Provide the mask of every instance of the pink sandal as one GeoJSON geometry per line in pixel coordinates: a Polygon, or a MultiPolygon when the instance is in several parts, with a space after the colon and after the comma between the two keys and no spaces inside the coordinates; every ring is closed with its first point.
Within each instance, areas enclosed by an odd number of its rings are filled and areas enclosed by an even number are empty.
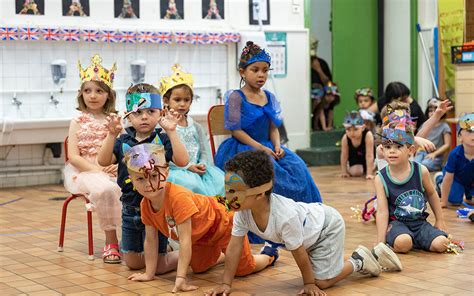
{"type": "Polygon", "coordinates": [[[121,254],[117,251],[111,250],[114,249],[119,250],[119,245],[117,244],[109,244],[105,246],[103,250],[103,255],[102,255],[104,264],[105,263],[112,264],[117,264],[121,263],[121,254]],[[112,259],[109,259],[107,258],[111,256],[115,256],[119,258],[112,259]]]}

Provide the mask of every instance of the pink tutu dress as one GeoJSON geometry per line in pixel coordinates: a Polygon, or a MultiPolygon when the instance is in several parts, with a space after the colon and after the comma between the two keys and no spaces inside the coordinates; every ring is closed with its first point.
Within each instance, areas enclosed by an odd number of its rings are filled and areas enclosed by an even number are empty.
{"type": "MultiPolygon", "coordinates": [[[[110,176],[104,172],[79,172],[73,165],[68,162],[65,167],[64,174],[64,185],[67,190],[74,194],[84,194],[91,202],[90,209],[96,212],[99,219],[100,226],[102,230],[107,231],[114,230],[121,225],[121,204],[120,200],[121,192],[120,188],[117,184],[114,176],[110,176]]],[[[80,156],[92,163],[97,164],[97,155],[103,141],[106,137],[108,132],[105,122],[94,118],[92,114],[84,113],[73,119],[80,125],[80,129],[76,132],[80,156]]]]}

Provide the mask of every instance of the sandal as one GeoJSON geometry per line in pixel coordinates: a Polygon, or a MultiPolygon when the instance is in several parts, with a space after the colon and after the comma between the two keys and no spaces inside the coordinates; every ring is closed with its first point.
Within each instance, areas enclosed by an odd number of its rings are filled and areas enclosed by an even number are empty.
{"type": "Polygon", "coordinates": [[[109,244],[105,246],[103,250],[103,255],[102,255],[104,264],[105,263],[112,264],[117,264],[121,263],[121,254],[117,251],[111,250],[114,249],[119,250],[119,245],[117,244],[109,244]],[[115,256],[119,258],[112,259],[109,259],[107,258],[111,256],[115,256]]]}

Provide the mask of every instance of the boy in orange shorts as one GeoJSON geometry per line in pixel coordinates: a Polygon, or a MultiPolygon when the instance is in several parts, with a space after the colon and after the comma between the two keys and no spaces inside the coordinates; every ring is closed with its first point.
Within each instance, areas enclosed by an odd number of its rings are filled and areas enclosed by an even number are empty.
{"type": "MultiPolygon", "coordinates": [[[[157,234],[158,230],[168,237],[178,240],[180,245],[179,256],[175,286],[172,292],[189,291],[199,288],[186,283],[186,275],[189,265],[195,272],[203,272],[215,265],[224,261],[227,247],[230,240],[233,223],[233,212],[229,212],[223,199],[219,203],[218,198],[196,194],[185,188],[175,184],[166,182],[168,171],[168,166],[165,160],[164,151],[162,145],[142,144],[133,147],[126,151],[125,162],[132,181],[137,191],[145,197],[141,203],[141,210],[142,220],[146,227],[145,250],[146,273],[134,273],[129,279],[137,281],[153,281],[159,258],[157,251],[158,241],[157,234]]],[[[261,270],[274,263],[278,256],[278,251],[266,247],[261,255],[252,255],[250,245],[246,236],[243,250],[239,262],[236,274],[240,276],[247,275],[261,270]]]]}

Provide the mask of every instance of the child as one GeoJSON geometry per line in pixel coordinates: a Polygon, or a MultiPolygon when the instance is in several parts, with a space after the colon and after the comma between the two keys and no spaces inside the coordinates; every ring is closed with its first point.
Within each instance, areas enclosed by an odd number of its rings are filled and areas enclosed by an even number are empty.
{"type": "MultiPolygon", "coordinates": [[[[195,273],[203,272],[223,261],[231,235],[234,211],[229,212],[227,207],[223,200],[219,202],[217,197],[212,197],[196,194],[183,187],[165,181],[168,174],[168,167],[165,160],[163,147],[158,145],[142,144],[129,149],[126,153],[125,160],[132,181],[137,190],[146,197],[141,201],[142,218],[146,228],[145,250],[146,272],[132,274],[129,279],[137,281],[148,281],[153,279],[156,271],[157,251],[157,241],[156,236],[157,230],[174,239],[179,241],[180,246],[177,273],[173,293],[181,291],[189,291],[197,289],[198,287],[187,284],[187,271],[190,265],[195,273]]],[[[246,275],[263,269],[276,261],[278,257],[278,250],[267,247],[261,255],[252,255],[250,246],[247,238],[241,237],[244,244],[243,253],[235,256],[237,275],[246,275]]]]}
{"type": "Polygon", "coordinates": [[[170,77],[161,78],[161,83],[160,92],[163,97],[163,101],[168,107],[177,111],[181,116],[177,127],[177,131],[181,141],[185,146],[191,159],[186,167],[180,167],[171,162],[168,181],[183,186],[196,193],[210,196],[219,195],[224,196],[224,173],[212,164],[212,158],[207,140],[206,134],[200,124],[194,121],[188,114],[193,98],[193,79],[192,75],[181,71],[181,66],[176,64],[172,67],[173,73],[170,77]]]}
{"type": "Polygon", "coordinates": [[[416,162],[409,160],[410,155],[415,152],[413,131],[414,125],[409,116],[401,116],[396,120],[392,119],[384,128],[382,133],[383,147],[383,154],[389,165],[379,172],[375,179],[375,183],[377,199],[377,210],[376,221],[378,242],[387,243],[394,248],[395,252],[407,253],[413,248],[436,252],[446,252],[448,242],[447,231],[438,196],[431,181],[430,175],[426,167],[416,162]],[[434,226],[427,222],[426,201],[427,199],[436,218],[436,222],[434,226]]]}
{"type": "MultiPolygon", "coordinates": [[[[445,153],[449,151],[451,139],[451,130],[448,124],[444,122],[438,122],[430,131],[427,137],[427,139],[431,141],[436,146],[436,150],[430,153],[423,151],[418,151],[415,157],[415,161],[420,163],[427,167],[430,172],[435,171],[441,170],[444,157],[445,153]]],[[[437,98],[433,98],[428,101],[427,106],[425,113],[426,117],[429,118],[433,116],[440,102],[437,98]]],[[[442,116],[441,119],[445,117],[445,115],[442,116]]]]}
{"type": "Polygon", "coordinates": [[[472,203],[472,197],[474,194],[474,113],[470,113],[461,117],[458,122],[457,129],[457,133],[461,143],[449,153],[448,160],[443,171],[444,177],[438,179],[437,184],[442,182],[441,189],[441,206],[446,208],[448,200],[451,204],[458,205],[463,202],[463,197],[465,194],[467,203],[472,203]]]}
{"type": "Polygon", "coordinates": [[[91,60],[92,64],[84,70],[79,62],[80,77],[82,84],[77,97],[78,109],[82,114],[72,120],[69,128],[67,156],[68,160],[64,172],[64,187],[73,194],[85,194],[90,201],[91,210],[97,212],[101,229],[105,232],[105,246],[103,250],[103,262],[108,263],[121,263],[121,258],[116,231],[120,224],[121,205],[119,200],[120,196],[120,189],[114,181],[117,171],[117,166],[112,164],[101,166],[97,161],[97,154],[107,134],[106,116],[115,113],[115,91],[112,89],[115,65],[109,70],[102,67],[101,63],[102,59],[96,54],[91,60]]]}
{"type": "Polygon", "coordinates": [[[373,95],[372,88],[360,88],[355,91],[354,97],[358,107],[358,109],[362,118],[363,118],[367,129],[375,133],[375,127],[376,123],[381,123],[380,117],[375,114],[375,113],[370,110],[376,108],[376,101],[373,95]]]}
{"type": "Polygon", "coordinates": [[[320,130],[327,131],[334,129],[334,119],[333,121],[334,113],[334,107],[340,103],[340,95],[338,91],[338,87],[330,81],[327,86],[325,86],[323,90],[324,94],[322,101],[319,105],[316,112],[317,123],[316,130],[320,130]]]}
{"type": "MultiPolygon", "coordinates": [[[[171,110],[161,117],[161,98],[156,88],[148,84],[142,83],[130,87],[127,91],[126,100],[127,115],[132,127],[127,128],[124,134],[119,135],[122,130],[119,116],[113,115],[108,120],[108,134],[100,151],[98,159],[100,165],[109,165],[118,162],[118,171],[117,182],[122,190],[121,200],[123,205],[122,216],[122,239],[121,248],[127,266],[131,269],[142,269],[145,265],[143,254],[144,247],[145,229],[140,217],[140,203],[143,197],[133,188],[126,167],[123,162],[124,150],[131,146],[143,143],[153,143],[162,144],[165,148],[166,157],[167,161],[173,161],[176,165],[183,166],[187,165],[189,159],[185,147],[180,141],[176,131],[176,126],[180,116],[171,110]],[[158,121],[167,134],[161,132],[162,128],[156,128],[158,121]]],[[[159,233],[159,252],[164,262],[158,266],[157,272],[162,273],[176,268],[177,260],[177,253],[173,252],[165,256],[167,248],[167,239],[159,233]]]]}
{"type": "Polygon", "coordinates": [[[225,167],[226,177],[226,199],[231,207],[235,209],[232,237],[228,247],[222,284],[206,293],[208,295],[216,295],[220,293],[229,294],[237,265],[237,261],[247,232],[252,231],[263,238],[285,248],[291,252],[303,276],[304,287],[300,294],[313,295],[326,295],[319,289],[325,289],[345,278],[355,271],[378,276],[382,269],[373,254],[374,253],[387,268],[401,270],[401,265],[396,255],[386,246],[382,244],[378,245],[373,252],[362,246],[356,248],[349,260],[344,263],[344,236],[345,230],[344,221],[340,214],[333,208],[320,203],[314,203],[308,204],[294,201],[272,192],[272,184],[274,180],[272,163],[267,155],[261,151],[246,151],[239,154],[227,162],[225,167]]]}
{"type": "Polygon", "coordinates": [[[321,85],[321,88],[313,88],[311,91],[312,112],[312,127],[313,131],[320,129],[319,126],[319,117],[320,109],[319,107],[322,102],[322,100],[324,96],[324,91],[321,85]]]}
{"type": "Polygon", "coordinates": [[[341,146],[341,177],[359,177],[366,173],[366,179],[371,179],[375,178],[372,174],[374,170],[374,138],[372,132],[366,129],[364,122],[359,112],[355,111],[347,114],[344,120],[345,133],[342,139],[341,146]]]}
{"type": "Polygon", "coordinates": [[[242,51],[240,63],[240,74],[245,84],[241,89],[228,91],[225,100],[225,128],[232,131],[232,137],[224,141],[219,147],[215,157],[215,164],[222,169],[227,161],[239,152],[255,149],[263,151],[272,157],[275,168],[275,178],[274,191],[296,201],[313,202],[321,201],[321,196],[305,164],[296,154],[280,145],[280,139],[277,127],[282,123],[280,107],[275,97],[271,92],[262,89],[267,79],[271,62],[269,54],[251,41],[248,41],[246,46],[242,51]]]}

